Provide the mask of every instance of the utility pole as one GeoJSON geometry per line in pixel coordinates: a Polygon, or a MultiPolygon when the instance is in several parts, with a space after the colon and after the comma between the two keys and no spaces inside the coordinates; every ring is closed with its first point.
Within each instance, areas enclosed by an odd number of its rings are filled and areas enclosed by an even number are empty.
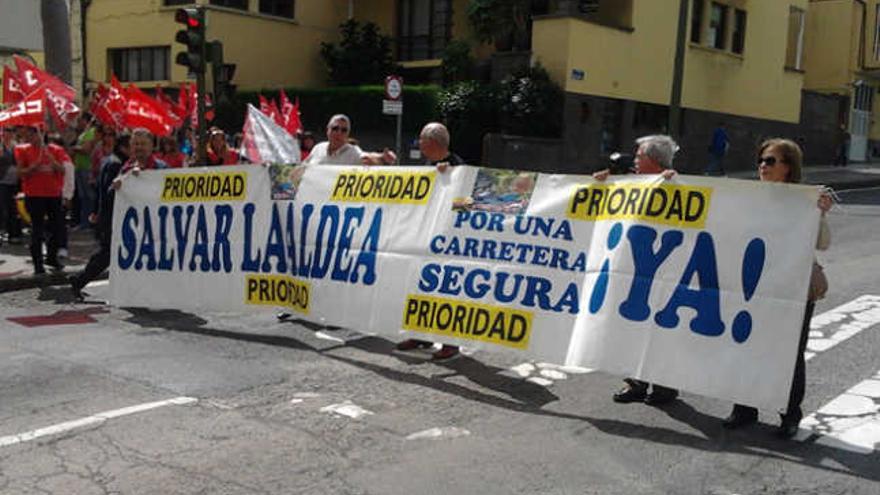
{"type": "Polygon", "coordinates": [[[669,109],[669,115],[668,134],[676,140],[680,138],[682,90],[683,82],[685,53],[687,34],[687,24],[690,0],[680,0],[676,46],[673,74],[672,88],[669,109]]]}

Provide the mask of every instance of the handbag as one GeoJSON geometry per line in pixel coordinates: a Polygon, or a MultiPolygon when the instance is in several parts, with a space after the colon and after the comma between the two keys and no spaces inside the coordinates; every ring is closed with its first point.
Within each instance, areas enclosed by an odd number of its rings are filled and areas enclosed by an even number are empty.
{"type": "Polygon", "coordinates": [[[818,262],[814,261],[812,268],[808,297],[808,301],[813,302],[824,298],[829,288],[829,283],[822,266],[818,262]]]}

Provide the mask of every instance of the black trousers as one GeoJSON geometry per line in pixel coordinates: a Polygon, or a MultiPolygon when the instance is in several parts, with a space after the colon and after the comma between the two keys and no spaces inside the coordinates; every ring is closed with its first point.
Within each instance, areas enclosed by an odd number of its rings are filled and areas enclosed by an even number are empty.
{"type": "Polygon", "coordinates": [[[22,236],[20,219],[19,219],[15,202],[15,198],[18,188],[16,184],[0,184],[0,230],[5,230],[10,238],[17,238],[22,236]]]}
{"type": "Polygon", "coordinates": [[[30,251],[35,270],[43,270],[42,246],[47,233],[49,234],[47,245],[47,260],[57,260],[58,242],[62,237],[63,221],[61,197],[26,197],[25,201],[26,207],[31,218],[32,229],[30,251]]]}
{"type": "Polygon", "coordinates": [[[111,241],[110,228],[100,231],[99,250],[92,255],[83,271],[73,277],[72,282],[77,289],[81,289],[91,282],[98,278],[109,266],[111,257],[111,241]]]}
{"type": "MultiPolygon", "coordinates": [[[[801,407],[802,402],[805,395],[805,369],[806,367],[804,353],[805,352],[810,330],[810,323],[815,307],[815,302],[808,301],[806,305],[804,318],[799,341],[793,378],[789,396],[788,405],[784,414],[787,420],[800,421],[803,415],[801,407]]],[[[736,404],[734,407],[734,412],[740,414],[757,414],[758,410],[752,407],[736,404]]]]}

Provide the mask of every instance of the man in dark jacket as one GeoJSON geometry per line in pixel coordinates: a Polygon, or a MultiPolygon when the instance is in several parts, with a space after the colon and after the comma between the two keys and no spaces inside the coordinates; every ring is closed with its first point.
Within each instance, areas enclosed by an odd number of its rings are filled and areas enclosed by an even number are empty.
{"type": "Polygon", "coordinates": [[[99,237],[99,250],[91,257],[84,270],[78,274],[70,278],[71,290],[76,300],[81,301],[83,297],[82,289],[90,282],[94,280],[109,267],[110,262],[114,200],[115,196],[114,181],[120,173],[124,164],[129,160],[130,152],[130,135],[124,134],[117,138],[113,153],[105,159],[101,166],[97,183],[97,198],[96,213],[91,214],[89,219],[91,223],[95,224],[99,237]]]}

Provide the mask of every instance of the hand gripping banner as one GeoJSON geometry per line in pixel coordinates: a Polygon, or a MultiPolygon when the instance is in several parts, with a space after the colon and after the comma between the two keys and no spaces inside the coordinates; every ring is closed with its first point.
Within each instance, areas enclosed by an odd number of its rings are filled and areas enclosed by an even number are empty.
{"type": "Polygon", "coordinates": [[[311,321],[382,334],[391,339],[417,338],[490,350],[507,349],[548,362],[589,367],[746,404],[778,408],[787,402],[818,228],[816,188],[701,177],[620,176],[600,183],[587,176],[555,175],[461,167],[441,173],[431,167],[244,166],[145,172],[125,179],[116,201],[111,279],[112,302],[117,305],[223,311],[284,310],[311,321]]]}

